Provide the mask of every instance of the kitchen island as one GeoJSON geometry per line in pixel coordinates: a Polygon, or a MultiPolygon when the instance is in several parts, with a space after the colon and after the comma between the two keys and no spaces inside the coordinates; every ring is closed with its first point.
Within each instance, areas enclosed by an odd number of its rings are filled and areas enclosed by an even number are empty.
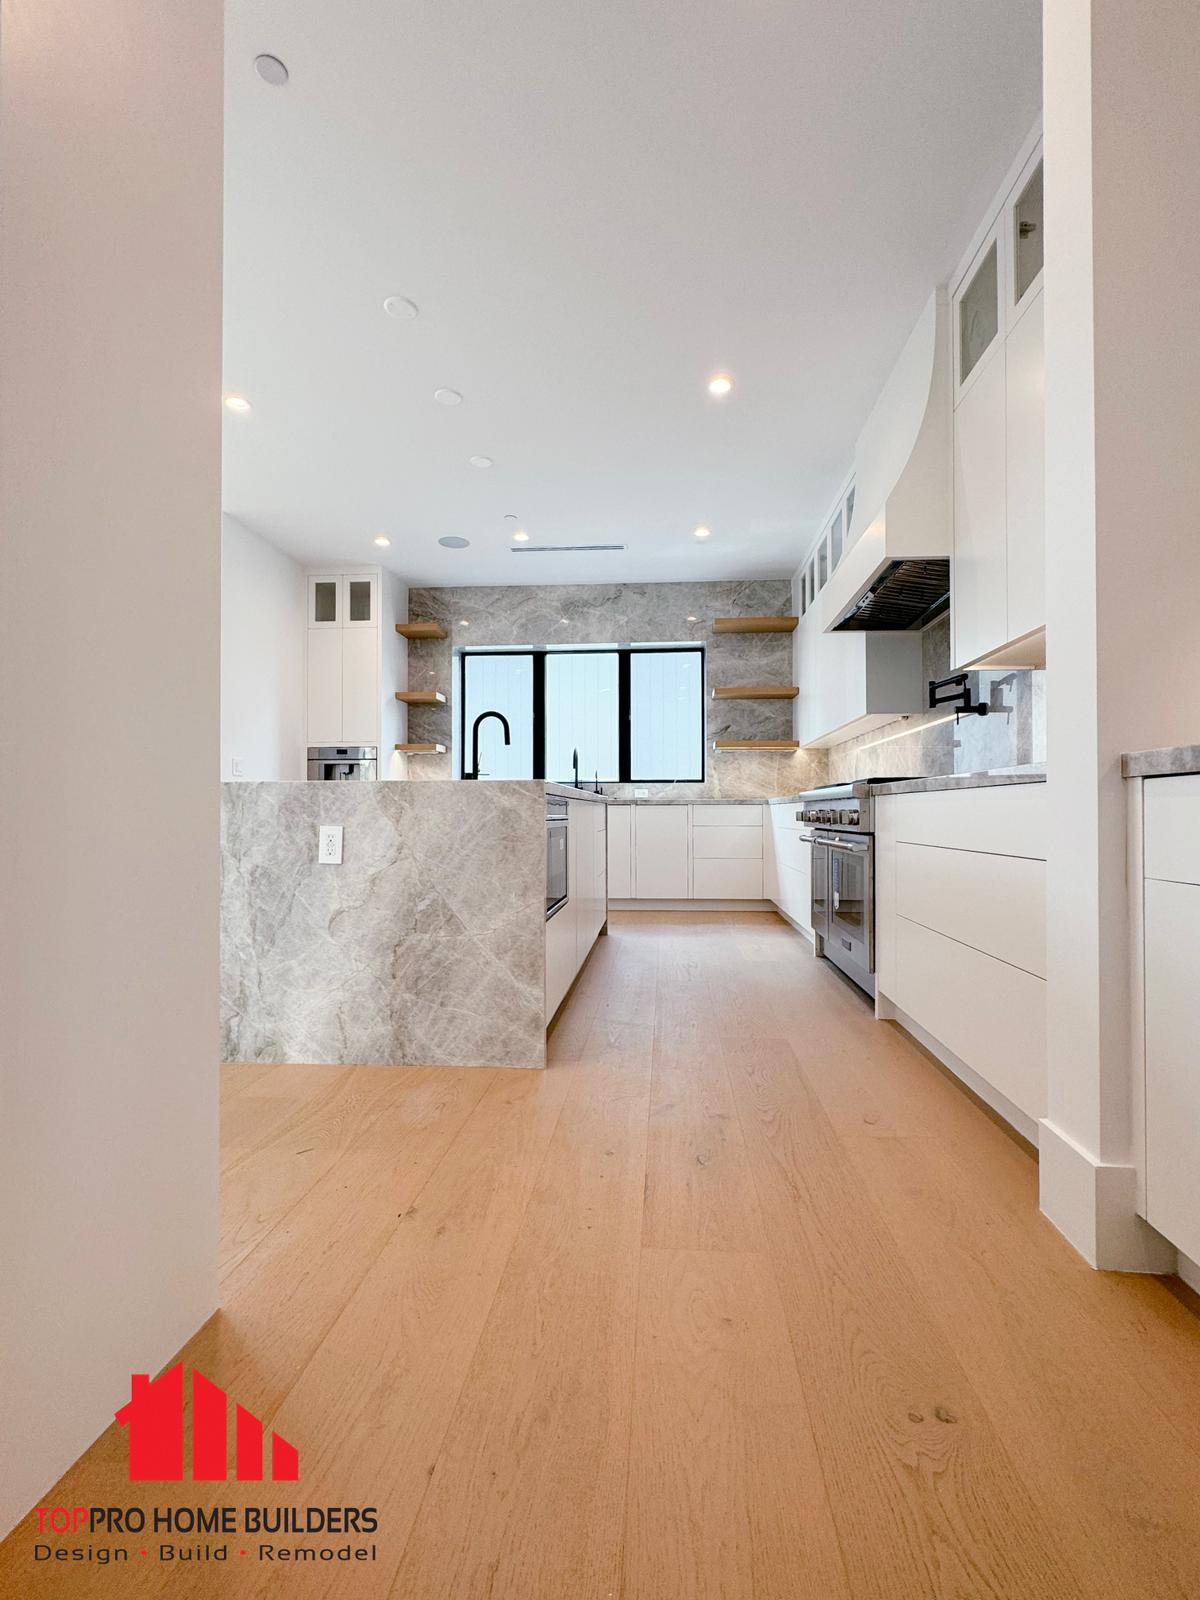
{"type": "Polygon", "coordinates": [[[226,1060],[289,1063],[544,1066],[546,1032],[545,919],[545,811],[547,794],[576,794],[541,781],[429,782],[388,781],[371,783],[235,782],[222,784],[221,1020],[223,1053],[226,1060]],[[325,824],[343,829],[341,863],[318,862],[318,830],[325,824]]]}

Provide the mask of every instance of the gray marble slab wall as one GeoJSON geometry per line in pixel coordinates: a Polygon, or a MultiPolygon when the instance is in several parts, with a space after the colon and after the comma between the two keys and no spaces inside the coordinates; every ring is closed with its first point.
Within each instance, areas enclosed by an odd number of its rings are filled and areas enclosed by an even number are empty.
{"type": "Polygon", "coordinates": [[[544,787],[541,783],[429,784],[399,781],[368,784],[226,783],[221,796],[222,859],[221,992],[223,1051],[226,1060],[289,1063],[487,1065],[530,1067],[544,1066],[544,787]],[[344,827],[342,865],[317,864],[317,833],[321,822],[344,827]]]}
{"type": "MultiPolygon", "coordinates": [[[[734,582],[540,586],[475,586],[411,589],[410,617],[439,622],[448,632],[447,640],[413,642],[409,654],[409,687],[434,687],[447,695],[446,707],[410,709],[409,736],[413,741],[445,743],[447,755],[412,757],[408,771],[412,779],[445,779],[452,776],[453,728],[457,709],[456,652],[471,646],[615,644],[702,642],[706,648],[707,687],[792,683],[792,638],[790,634],[713,634],[712,619],[724,615],[785,615],[792,609],[789,579],[734,582]]],[[[794,792],[825,780],[825,752],[713,752],[711,742],[723,738],[791,739],[793,709],[790,701],[716,701],[706,698],[706,777],[703,784],[648,785],[652,796],[668,791],[676,798],[749,799],[794,792]]],[[[631,798],[632,786],[611,785],[606,790],[615,798],[631,798]]]]}
{"type": "MultiPolygon", "coordinates": [[[[939,776],[1045,763],[1044,671],[986,669],[968,674],[973,700],[989,704],[989,715],[946,722],[946,710],[930,711],[901,719],[829,749],[829,781],[838,782],[873,776],[939,776]]],[[[923,675],[926,680],[940,680],[951,672],[950,619],[946,615],[929,626],[923,634],[923,675]]]]}

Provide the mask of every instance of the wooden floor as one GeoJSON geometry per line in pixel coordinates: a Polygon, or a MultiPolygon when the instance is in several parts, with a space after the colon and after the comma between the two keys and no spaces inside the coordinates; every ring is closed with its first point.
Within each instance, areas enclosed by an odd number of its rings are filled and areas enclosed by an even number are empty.
{"type": "Polygon", "coordinates": [[[224,1100],[224,1309],[183,1354],[301,1448],[299,1485],[127,1485],[123,1434],[111,1428],[48,1497],[46,1503],[372,1505],[380,1508],[374,1565],[261,1566],[250,1540],[233,1540],[227,1565],[160,1565],[151,1537],[125,1566],[32,1567],[28,1524],[0,1547],[0,1592],[22,1596],[336,1594],[426,1600],[933,1600],[1154,1600],[1200,1596],[1200,1323],[1166,1282],[1093,1274],[1037,1212],[1035,1161],[894,1027],[876,1023],[862,1000],[774,916],[615,915],[553,1035],[550,1070],[226,1068],[224,1100]]]}

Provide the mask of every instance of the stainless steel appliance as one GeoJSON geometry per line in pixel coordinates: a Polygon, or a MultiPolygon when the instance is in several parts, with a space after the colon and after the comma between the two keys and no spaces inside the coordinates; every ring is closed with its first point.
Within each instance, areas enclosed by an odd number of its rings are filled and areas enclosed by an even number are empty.
{"type": "Polygon", "coordinates": [[[568,848],[568,803],[566,799],[548,796],[546,800],[546,899],[545,916],[547,921],[567,903],[569,895],[568,848]]]}
{"type": "Polygon", "coordinates": [[[873,810],[869,779],[849,784],[832,785],[800,795],[796,817],[809,828],[812,844],[811,914],[817,955],[826,957],[869,995],[875,993],[873,810]]]}
{"type": "Polygon", "coordinates": [[[377,779],[378,746],[350,746],[340,747],[308,747],[307,773],[309,781],[360,781],[377,779]]]}

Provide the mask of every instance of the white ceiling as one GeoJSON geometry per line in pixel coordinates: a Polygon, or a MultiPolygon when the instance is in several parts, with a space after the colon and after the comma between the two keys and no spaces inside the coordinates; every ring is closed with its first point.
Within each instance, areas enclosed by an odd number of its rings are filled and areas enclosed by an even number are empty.
{"type": "Polygon", "coordinates": [[[340,0],[231,0],[227,7],[226,388],[248,396],[253,412],[225,418],[225,508],[302,560],[377,561],[374,534],[392,536],[385,564],[421,583],[592,582],[789,575],[850,463],[855,435],[932,286],[950,271],[1037,112],[1040,95],[1040,0],[340,0]],[[511,555],[512,511],[537,543],[624,542],[622,555],[511,555]],[[252,70],[259,51],[281,56],[292,74],[286,88],[269,88],[252,70]],[[724,368],[738,381],[730,400],[711,401],[704,380],[724,368]],[[419,319],[396,322],[381,307],[389,294],[414,299],[419,319]],[[465,395],[453,410],[432,400],[441,385],[465,395]],[[470,539],[467,551],[438,547],[448,533],[470,539]],[[466,464],[472,453],[495,458],[487,472],[466,464]],[[704,546],[690,536],[697,522],[714,530],[704,546]]]}

